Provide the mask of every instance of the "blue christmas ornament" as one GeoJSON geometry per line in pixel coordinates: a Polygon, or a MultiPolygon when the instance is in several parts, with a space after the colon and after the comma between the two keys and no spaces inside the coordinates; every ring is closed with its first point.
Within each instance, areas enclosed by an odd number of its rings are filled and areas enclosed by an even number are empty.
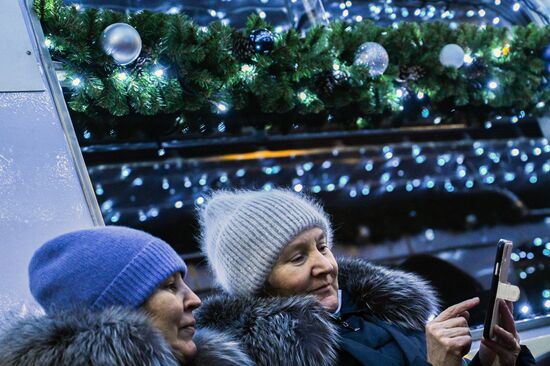
{"type": "Polygon", "coordinates": [[[267,29],[258,29],[254,30],[250,36],[250,40],[253,46],[256,53],[269,54],[273,50],[274,46],[274,37],[271,31],[267,29]]]}
{"type": "Polygon", "coordinates": [[[544,61],[550,62],[550,43],[545,49],[543,53],[543,57],[542,57],[544,61]]]}

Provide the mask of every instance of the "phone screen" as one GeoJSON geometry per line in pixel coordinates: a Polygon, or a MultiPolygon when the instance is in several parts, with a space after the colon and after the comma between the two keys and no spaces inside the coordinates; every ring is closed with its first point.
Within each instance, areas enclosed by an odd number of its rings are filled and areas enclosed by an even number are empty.
{"type": "Polygon", "coordinates": [[[484,329],[483,334],[484,338],[489,339],[493,338],[493,327],[498,321],[498,311],[497,294],[499,282],[507,280],[508,262],[506,256],[510,254],[512,243],[509,241],[501,239],[497,245],[496,255],[493,267],[491,286],[489,302],[484,323],[484,329]]]}

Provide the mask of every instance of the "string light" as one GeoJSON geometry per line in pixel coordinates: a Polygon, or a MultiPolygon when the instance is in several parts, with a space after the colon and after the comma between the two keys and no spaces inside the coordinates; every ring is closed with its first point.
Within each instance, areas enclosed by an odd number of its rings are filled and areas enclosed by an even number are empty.
{"type": "MultiPolygon", "coordinates": [[[[240,188],[250,186],[250,181],[266,190],[286,186],[297,192],[319,193],[325,190],[351,200],[367,196],[398,195],[407,192],[430,190],[451,194],[498,184],[514,192],[517,188],[522,189],[528,184],[541,188],[548,184],[550,176],[543,171],[550,171],[550,146],[546,139],[538,138],[517,137],[512,139],[470,141],[399,143],[377,146],[368,145],[359,147],[327,148],[320,152],[304,150],[304,154],[294,154],[279,158],[260,158],[246,162],[247,169],[229,164],[221,171],[219,164],[215,168],[208,164],[201,166],[200,159],[192,162],[184,159],[169,159],[162,163],[131,163],[115,166],[91,167],[90,174],[106,223],[129,224],[132,220],[141,222],[162,216],[164,209],[190,209],[205,202],[204,193],[216,188],[240,188]],[[158,192],[158,204],[153,207],[149,206],[151,192],[158,192]],[[123,189],[124,194],[115,195],[117,189],[123,189]],[[133,207],[133,215],[126,213],[133,207]],[[421,168],[416,166],[419,162],[424,163],[421,168]],[[140,199],[146,195],[147,201],[140,199]]],[[[550,241],[544,237],[537,237],[528,242],[529,246],[512,253],[511,260],[518,265],[519,280],[532,281],[540,270],[537,264],[541,256],[550,257],[550,241]]],[[[523,303],[519,310],[523,316],[530,316],[545,309],[545,301],[550,301],[550,289],[541,288],[536,291],[538,299],[529,298],[530,303],[523,303]]],[[[425,229],[424,234],[427,241],[434,241],[437,230],[425,229]]]]}
{"type": "Polygon", "coordinates": [[[217,112],[220,113],[226,113],[229,109],[229,107],[227,103],[225,102],[214,102],[214,106],[215,106],[217,112]]]}

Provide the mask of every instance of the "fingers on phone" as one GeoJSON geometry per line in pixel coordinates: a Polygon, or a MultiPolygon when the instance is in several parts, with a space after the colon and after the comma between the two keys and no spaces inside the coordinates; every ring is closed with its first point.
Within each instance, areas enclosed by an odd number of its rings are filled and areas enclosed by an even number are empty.
{"type": "Polygon", "coordinates": [[[510,308],[507,303],[503,301],[499,301],[499,309],[500,321],[499,323],[503,329],[514,334],[516,333],[515,322],[513,318],[512,312],[510,308]]]}
{"type": "Polygon", "coordinates": [[[453,305],[446,309],[437,316],[434,320],[437,321],[444,321],[458,316],[479,304],[480,298],[476,297],[464,301],[460,303],[453,305]]]}
{"type": "Polygon", "coordinates": [[[516,337],[514,334],[507,331],[501,327],[497,325],[495,325],[494,332],[497,337],[496,339],[496,343],[497,343],[508,349],[519,349],[519,337],[516,337]]]}

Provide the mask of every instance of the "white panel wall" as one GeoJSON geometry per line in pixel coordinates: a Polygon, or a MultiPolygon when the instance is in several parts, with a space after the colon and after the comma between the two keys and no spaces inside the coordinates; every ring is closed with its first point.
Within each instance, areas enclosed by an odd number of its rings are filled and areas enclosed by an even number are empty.
{"type": "Polygon", "coordinates": [[[0,70],[0,316],[13,309],[19,309],[24,303],[33,303],[28,287],[27,265],[32,254],[39,245],[52,237],[67,231],[102,224],[100,215],[78,147],[75,143],[74,134],[57,84],[49,85],[53,71],[49,65],[43,63],[38,43],[43,37],[40,28],[34,35],[32,28],[36,21],[30,17],[23,0],[2,0],[0,15],[0,28],[17,29],[18,33],[14,36],[13,32],[0,32],[1,58],[10,62],[0,62],[4,69],[0,70]],[[39,86],[33,75],[38,75],[39,86]],[[32,54],[24,53],[29,47],[32,54]],[[57,104],[53,95],[57,95],[57,104]]]}

